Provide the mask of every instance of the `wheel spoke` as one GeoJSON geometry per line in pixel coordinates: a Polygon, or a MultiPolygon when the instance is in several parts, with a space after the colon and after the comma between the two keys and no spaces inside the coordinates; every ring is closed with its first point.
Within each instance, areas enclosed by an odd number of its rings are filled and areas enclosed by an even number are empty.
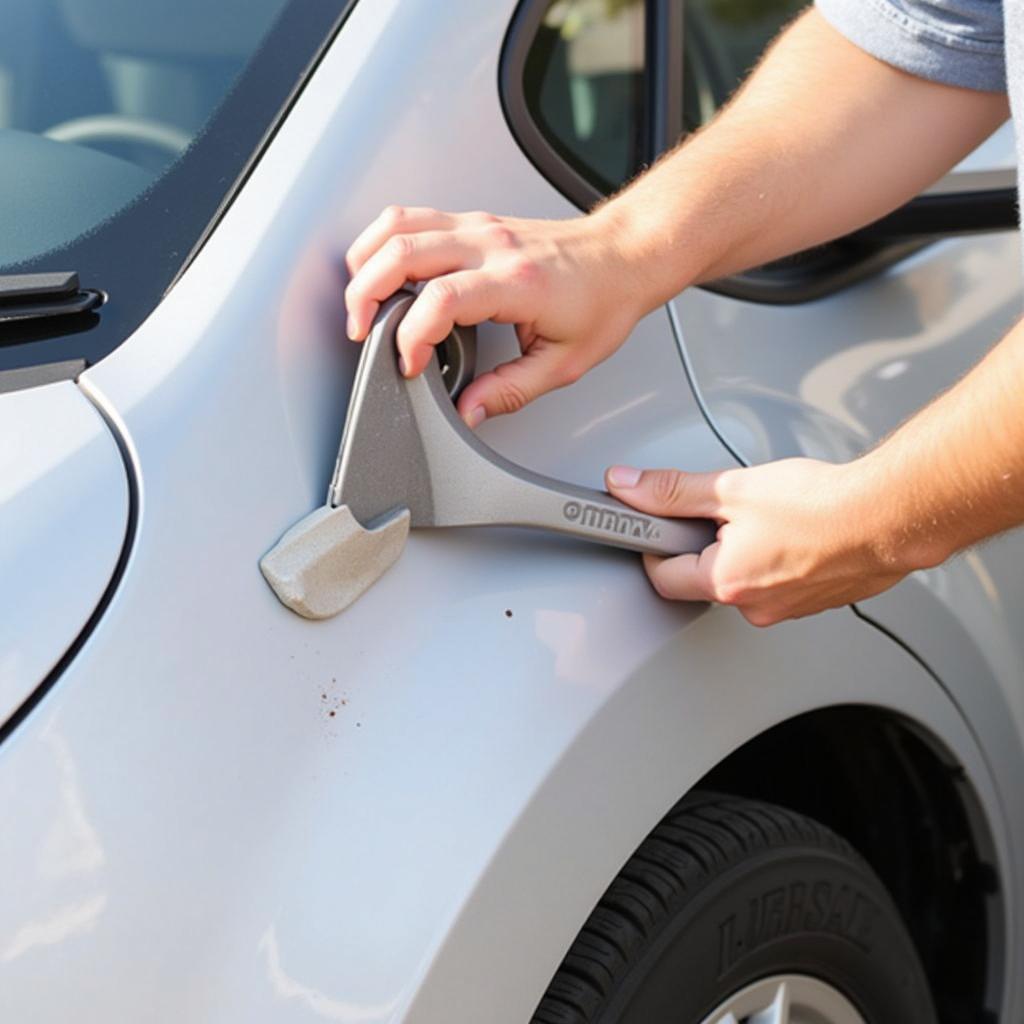
{"type": "Polygon", "coordinates": [[[772,996],[771,1003],[748,1017],[745,1024],[790,1024],[790,990],[786,980],[781,978],[772,996]]]}
{"type": "Polygon", "coordinates": [[[836,989],[818,980],[801,975],[777,975],[754,983],[739,991],[721,1004],[716,1011],[704,1020],[703,1024],[794,1024],[810,1020],[819,1021],[823,1024],[865,1024],[864,1020],[853,1005],[836,989]]]}

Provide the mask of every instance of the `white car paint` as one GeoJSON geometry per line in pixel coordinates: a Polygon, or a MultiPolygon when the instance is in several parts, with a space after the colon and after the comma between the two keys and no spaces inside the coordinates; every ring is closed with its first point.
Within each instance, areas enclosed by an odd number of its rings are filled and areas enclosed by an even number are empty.
{"type": "MultiPolygon", "coordinates": [[[[108,609],[76,660],[0,749],[0,866],[9,880],[0,909],[0,1016],[2,1020],[510,1023],[527,1020],[575,932],[623,861],[661,816],[705,771],[754,735],[805,710],[853,702],[890,709],[920,722],[967,772],[989,824],[1006,907],[1018,906],[1021,814],[994,780],[1020,778],[1021,756],[1011,745],[988,749],[959,704],[907,653],[848,609],[758,632],[729,610],[663,604],[652,595],[633,556],[516,530],[416,531],[397,565],[341,618],[313,624],[281,608],[260,577],[256,562],[284,529],[324,499],[358,350],[341,339],[343,247],[381,205],[395,201],[557,216],[571,211],[513,143],[499,108],[496,60],[513,4],[360,2],[232,207],[185,275],[132,338],[84,376],[83,386],[129,451],[140,506],[130,563],[108,609]]],[[[668,312],[647,316],[624,349],[571,389],[482,428],[488,444],[531,468],[595,486],[609,461],[711,468],[731,464],[691,392],[668,312]]],[[[515,349],[510,329],[483,328],[484,357],[495,362],[515,349]]],[[[1008,972],[1001,999],[1007,1021],[1024,1013],[1020,980],[1008,972]]],[[[1018,926],[1010,914],[1003,934],[1006,963],[1020,959],[1018,926]]]]}

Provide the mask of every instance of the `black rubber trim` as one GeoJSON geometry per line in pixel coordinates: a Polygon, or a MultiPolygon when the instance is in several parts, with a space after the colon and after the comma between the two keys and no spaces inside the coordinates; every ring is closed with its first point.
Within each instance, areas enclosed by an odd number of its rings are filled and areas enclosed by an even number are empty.
{"type": "Polygon", "coordinates": [[[1018,201],[1016,188],[1000,188],[995,190],[922,195],[883,218],[849,236],[854,240],[873,241],[915,237],[919,239],[932,237],[1014,230],[1018,229],[1018,201]]]}
{"type": "Polygon", "coordinates": [[[25,274],[0,274],[0,307],[7,303],[71,297],[79,291],[79,282],[78,275],[75,271],[57,272],[48,272],[25,274]]]}
{"type": "MultiPolygon", "coordinates": [[[[93,290],[84,290],[67,297],[29,302],[0,302],[0,325],[61,317],[76,316],[96,309],[103,303],[103,295],[93,290]]],[[[4,339],[0,336],[0,344],[5,344],[4,339]]]]}
{"type": "Polygon", "coordinates": [[[649,0],[646,47],[647,59],[648,103],[651,123],[649,127],[650,148],[654,159],[673,148],[684,133],[683,102],[683,83],[684,5],[676,0],[649,0]]]}
{"type": "Polygon", "coordinates": [[[935,240],[910,238],[881,245],[858,244],[855,240],[843,239],[754,270],[700,285],[703,290],[740,300],[765,305],[796,305],[821,299],[876,275],[919,251],[935,240]]]}
{"type": "Polygon", "coordinates": [[[522,88],[527,57],[548,5],[546,0],[522,0],[514,12],[504,39],[499,64],[499,97],[502,109],[515,141],[539,173],[581,210],[589,210],[604,197],[602,193],[566,163],[540,130],[529,113],[524,92],[522,88]]]}
{"type": "MultiPolygon", "coordinates": [[[[43,272],[45,273],[0,275],[0,325],[56,317],[76,316],[93,310],[102,304],[104,297],[99,291],[80,289],[77,272],[43,272]]],[[[0,333],[0,344],[5,344],[9,340],[0,333]]]]}
{"type": "Polygon", "coordinates": [[[836,241],[767,266],[704,285],[706,290],[741,300],[770,305],[800,304],[822,298],[878,274],[936,241],[953,237],[1017,230],[1019,225],[1017,189],[999,188],[994,190],[922,195],[877,221],[836,241]]]}
{"type": "Polygon", "coordinates": [[[83,396],[103,419],[118,448],[124,467],[128,491],[128,507],[125,533],[120,552],[111,576],[96,605],[77,635],[53,667],[23,702],[0,726],[0,746],[6,741],[42,700],[74,659],[97,627],[119,586],[132,551],[137,531],[139,511],[139,486],[133,461],[126,442],[117,424],[112,421],[104,409],[83,392],[83,396]]]}
{"type": "MultiPolygon", "coordinates": [[[[958,235],[1017,229],[1017,190],[1001,188],[989,191],[920,196],[880,220],[841,239],[754,270],[698,286],[707,291],[758,304],[795,305],[820,299],[877,275],[938,239],[958,235]]],[[[521,0],[513,15],[503,43],[499,67],[499,97],[508,125],[517,144],[542,176],[581,210],[590,210],[605,196],[568,164],[540,130],[529,113],[523,89],[523,77],[530,48],[550,0],[521,0]]],[[[676,77],[681,78],[683,5],[676,0],[648,0],[648,104],[650,123],[647,130],[655,155],[672,146],[681,129],[682,105],[665,101],[663,89],[675,89],[676,77]]]]}

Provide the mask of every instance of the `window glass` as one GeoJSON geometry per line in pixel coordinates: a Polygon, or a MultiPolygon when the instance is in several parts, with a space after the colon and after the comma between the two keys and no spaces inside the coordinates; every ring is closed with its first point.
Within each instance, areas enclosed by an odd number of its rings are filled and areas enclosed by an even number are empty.
{"type": "Polygon", "coordinates": [[[26,355],[19,342],[34,340],[35,325],[0,336],[0,367],[77,356],[93,361],[136,327],[171,283],[346,9],[342,0],[0,0],[0,273],[77,270],[83,287],[106,291],[110,297],[100,316],[55,328],[63,333],[89,332],[73,344],[51,344],[52,356],[26,355]]]}
{"type": "Polygon", "coordinates": [[[687,132],[692,131],[708,121],[733,93],[756,64],[767,45],[785,24],[807,5],[806,0],[686,0],[684,38],[684,125],[687,132]]]}
{"type": "Polygon", "coordinates": [[[602,192],[610,192],[633,176],[647,159],[645,80],[645,5],[643,0],[555,0],[549,5],[527,59],[524,89],[528,110],[547,140],[580,175],[602,192]]]}

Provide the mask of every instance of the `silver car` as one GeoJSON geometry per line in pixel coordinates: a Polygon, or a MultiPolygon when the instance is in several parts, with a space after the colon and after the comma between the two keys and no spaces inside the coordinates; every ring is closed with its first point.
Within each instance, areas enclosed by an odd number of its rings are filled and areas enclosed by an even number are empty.
{"type": "MultiPolygon", "coordinates": [[[[279,603],[258,566],[286,530],[325,502],[361,349],[344,339],[344,249],[387,203],[556,217],[590,206],[716,112],[798,0],[0,0],[0,1021],[490,1024],[870,1024],[1024,1020],[1024,622],[1024,544],[1011,533],[862,604],[763,630],[726,608],[661,602],[630,553],[547,532],[506,526],[413,530],[395,564],[339,616],[311,622],[279,603]]],[[[685,293],[641,322],[620,352],[571,388],[480,428],[487,449],[534,472],[593,488],[611,462],[705,470],[799,454],[838,461],[856,456],[964,372],[1018,315],[1020,279],[1011,138],[1006,128],[912,204],[856,235],[749,274],[685,293]]],[[[485,368],[517,351],[511,327],[480,326],[476,357],[485,368]]]]}

